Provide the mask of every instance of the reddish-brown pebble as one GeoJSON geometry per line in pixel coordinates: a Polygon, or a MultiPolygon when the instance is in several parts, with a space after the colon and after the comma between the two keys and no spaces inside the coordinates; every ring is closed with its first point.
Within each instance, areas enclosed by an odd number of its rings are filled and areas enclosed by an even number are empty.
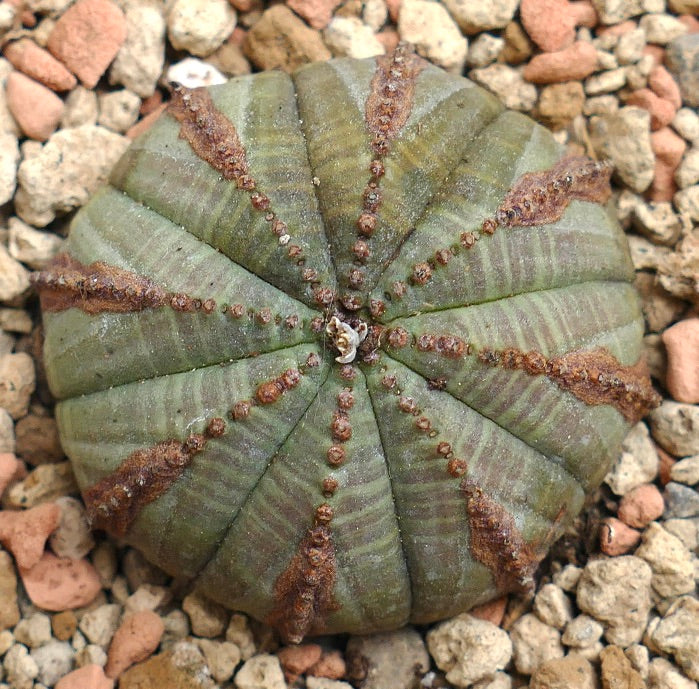
{"type": "Polygon", "coordinates": [[[652,44],[648,44],[643,48],[642,55],[651,55],[655,62],[655,66],[660,65],[664,62],[665,50],[662,46],[652,44]]]}
{"type": "Polygon", "coordinates": [[[304,19],[313,29],[324,29],[328,24],[336,7],[340,4],[341,0],[287,0],[287,4],[290,8],[304,19]]]}
{"type": "Polygon", "coordinates": [[[229,0],[230,4],[237,10],[241,12],[249,12],[253,7],[255,5],[254,0],[229,0]]]}
{"type": "Polygon", "coordinates": [[[115,678],[134,663],[142,661],[149,657],[158,646],[164,632],[164,624],[159,615],[149,610],[145,610],[134,613],[125,619],[115,633],[110,645],[105,672],[108,677],[115,678]]]}
{"type": "Polygon", "coordinates": [[[582,79],[588,76],[595,70],[597,62],[597,52],[590,42],[578,41],[565,50],[537,55],[533,57],[525,67],[523,73],[524,79],[534,83],[554,83],[582,79]]]}
{"type": "Polygon", "coordinates": [[[522,0],[520,6],[520,14],[522,23],[525,30],[534,43],[542,50],[547,52],[558,51],[571,45],[575,38],[575,19],[569,9],[567,0],[522,0]]]}
{"type": "Polygon", "coordinates": [[[594,28],[598,23],[598,15],[592,3],[587,0],[581,0],[573,2],[569,2],[569,11],[573,16],[576,26],[583,26],[589,28],[594,28]]]}
{"type": "Polygon", "coordinates": [[[655,448],[659,457],[658,472],[658,477],[662,486],[664,486],[672,480],[670,474],[672,466],[676,463],[677,459],[668,453],[660,447],[656,445],[655,448]]]}
{"type": "Polygon", "coordinates": [[[56,529],[60,516],[60,507],[54,503],[45,503],[24,511],[15,511],[5,510],[0,512],[0,541],[13,555],[19,567],[30,568],[39,562],[43,553],[46,541],[52,532],[56,529]]]}
{"type": "Polygon", "coordinates": [[[675,324],[663,332],[662,339],[667,351],[668,363],[666,379],[666,386],[673,399],[679,402],[694,404],[699,403],[699,318],[689,318],[675,324]]]}
{"type": "Polygon", "coordinates": [[[668,126],[651,133],[651,145],[656,157],[654,176],[648,195],[649,199],[656,202],[663,201],[671,201],[677,188],[674,178],[675,171],[679,164],[686,148],[686,142],[668,126]]]}
{"type": "Polygon", "coordinates": [[[637,28],[637,25],[635,21],[629,19],[614,25],[599,27],[596,31],[596,35],[599,37],[607,35],[620,36],[628,32],[637,28]]]}
{"type": "Polygon", "coordinates": [[[127,130],[125,134],[128,138],[133,139],[149,129],[153,124],[167,108],[167,102],[160,105],[153,111],[148,114],[127,130]]]}
{"type": "Polygon", "coordinates": [[[318,644],[303,644],[296,646],[288,646],[284,647],[277,652],[278,657],[288,683],[293,684],[299,676],[304,673],[312,666],[320,660],[322,653],[322,649],[318,644]]]}
{"type": "Polygon", "coordinates": [[[683,14],[678,17],[679,21],[681,21],[687,28],[689,33],[695,33],[699,32],[699,19],[693,15],[687,14],[683,14]]]}
{"type": "Polygon", "coordinates": [[[682,105],[682,99],[679,88],[677,83],[667,69],[660,64],[651,70],[648,79],[648,84],[651,90],[659,97],[671,102],[677,111],[682,105]]]}
{"type": "Polygon", "coordinates": [[[75,76],[68,71],[64,65],[55,58],[46,50],[37,45],[34,41],[28,38],[23,38],[17,41],[10,42],[4,49],[4,55],[17,69],[55,91],[66,91],[75,87],[77,83],[75,76]]]}
{"type": "Polygon", "coordinates": [[[630,527],[642,529],[651,522],[657,519],[662,515],[664,508],[664,501],[658,488],[652,484],[642,484],[631,490],[621,499],[617,513],[619,518],[630,527]]]}
{"type": "Polygon", "coordinates": [[[400,36],[396,30],[389,27],[375,34],[377,39],[385,49],[386,53],[389,54],[395,49],[400,41],[400,36]]]}
{"type": "Polygon", "coordinates": [[[469,614],[479,619],[490,622],[496,626],[500,625],[504,616],[508,600],[506,595],[475,607],[470,610],[469,614]]]}
{"type": "Polygon", "coordinates": [[[386,0],[386,3],[390,20],[394,23],[398,22],[402,0],[386,0]]]}
{"type": "Polygon", "coordinates": [[[0,498],[9,484],[23,472],[24,466],[16,457],[13,453],[0,453],[0,498]]]}
{"type": "Polygon", "coordinates": [[[651,130],[656,131],[668,125],[674,118],[677,108],[670,101],[660,97],[654,92],[646,87],[632,92],[626,100],[627,105],[640,107],[648,111],[651,117],[651,130]]]}
{"type": "Polygon", "coordinates": [[[640,542],[641,533],[631,528],[620,520],[613,517],[609,517],[603,522],[600,529],[600,548],[603,553],[612,556],[616,556],[621,555],[630,551],[640,542]]]}
{"type": "Polygon", "coordinates": [[[20,72],[14,71],[9,76],[6,83],[6,91],[8,107],[25,135],[36,140],[44,141],[54,132],[59,122],[64,109],[63,101],[51,90],[20,72]]]}
{"type": "Polygon", "coordinates": [[[48,50],[74,73],[87,88],[93,88],[114,58],[126,37],[126,23],[124,15],[117,5],[109,0],[79,0],[60,17],[49,36],[47,44],[48,50]]]}
{"type": "Polygon", "coordinates": [[[113,689],[114,685],[114,681],[106,676],[102,667],[95,664],[90,664],[82,667],[69,673],[63,677],[54,685],[54,689],[113,689]]]}
{"type": "Polygon", "coordinates": [[[347,669],[346,664],[341,652],[337,650],[324,652],[318,661],[306,671],[306,675],[336,680],[342,679],[346,674],[347,669]]]}
{"type": "Polygon", "coordinates": [[[32,602],[38,607],[51,611],[59,611],[81,607],[92,602],[102,588],[97,572],[87,559],[76,560],[57,557],[51,553],[45,551],[38,563],[30,569],[18,568],[25,588],[32,602]]]}

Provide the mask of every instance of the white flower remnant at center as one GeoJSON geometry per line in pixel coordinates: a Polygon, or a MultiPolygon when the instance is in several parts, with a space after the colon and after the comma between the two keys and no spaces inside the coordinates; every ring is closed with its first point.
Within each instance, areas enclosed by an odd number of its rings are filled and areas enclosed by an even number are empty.
{"type": "Polygon", "coordinates": [[[352,328],[349,324],[342,321],[334,315],[330,320],[326,328],[326,333],[332,338],[334,346],[338,349],[341,355],[334,359],[339,363],[345,364],[352,362],[355,358],[359,344],[366,338],[368,330],[367,324],[362,321],[356,329],[352,328]]]}

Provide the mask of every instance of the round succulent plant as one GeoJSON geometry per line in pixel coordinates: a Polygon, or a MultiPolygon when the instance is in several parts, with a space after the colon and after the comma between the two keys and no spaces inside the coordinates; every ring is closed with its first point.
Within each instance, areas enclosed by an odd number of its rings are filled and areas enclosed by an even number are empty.
{"type": "Polygon", "coordinates": [[[401,45],[393,54],[369,60],[339,60],[304,67],[291,77],[277,71],[245,77],[208,89],[175,88],[167,113],[126,152],[103,190],[75,217],[65,253],[35,279],[45,315],[45,360],[63,445],[74,467],[93,525],[126,540],[167,571],[188,579],[207,596],[275,625],[289,642],[320,632],[368,632],[445,618],[507,591],[527,587],[545,550],[580,510],[586,493],[599,484],[628,429],[656,400],[640,358],[643,324],[624,235],[607,211],[610,168],[583,157],[566,156],[547,131],[462,77],[446,74],[401,45]]]}

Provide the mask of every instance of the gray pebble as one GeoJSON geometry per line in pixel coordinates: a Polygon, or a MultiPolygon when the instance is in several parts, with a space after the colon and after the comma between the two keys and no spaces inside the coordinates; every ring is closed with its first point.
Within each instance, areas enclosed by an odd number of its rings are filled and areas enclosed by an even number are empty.
{"type": "Polygon", "coordinates": [[[665,503],[665,509],[664,514],[665,518],[686,518],[699,516],[699,493],[691,487],[675,482],[669,482],[665,487],[663,495],[665,503]]]}

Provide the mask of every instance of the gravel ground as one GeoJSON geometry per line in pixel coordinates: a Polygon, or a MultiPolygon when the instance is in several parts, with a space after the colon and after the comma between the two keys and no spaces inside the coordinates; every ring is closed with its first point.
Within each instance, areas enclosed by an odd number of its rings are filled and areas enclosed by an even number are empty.
{"type": "Polygon", "coordinates": [[[699,102],[699,6],[698,0],[492,0],[365,0],[293,0],[271,6],[256,0],[8,0],[0,2],[0,381],[0,657],[0,689],[198,687],[345,689],[407,689],[412,687],[692,689],[699,679],[699,603],[697,599],[699,510],[699,102]],[[630,431],[619,459],[586,510],[541,566],[535,595],[504,598],[437,625],[366,637],[328,637],[296,647],[280,647],[269,628],[181,589],[135,551],[89,532],[71,470],[61,450],[39,359],[40,319],[28,278],[59,250],[71,216],[100,184],[131,139],[161,113],[169,80],[196,86],[263,69],[286,69],[335,56],[367,57],[392,49],[400,39],[412,42],[424,57],[452,72],[463,73],[497,94],[507,106],[528,113],[551,128],[560,142],[614,163],[614,200],[630,241],[645,317],[647,359],[664,403],[630,431]]]}

